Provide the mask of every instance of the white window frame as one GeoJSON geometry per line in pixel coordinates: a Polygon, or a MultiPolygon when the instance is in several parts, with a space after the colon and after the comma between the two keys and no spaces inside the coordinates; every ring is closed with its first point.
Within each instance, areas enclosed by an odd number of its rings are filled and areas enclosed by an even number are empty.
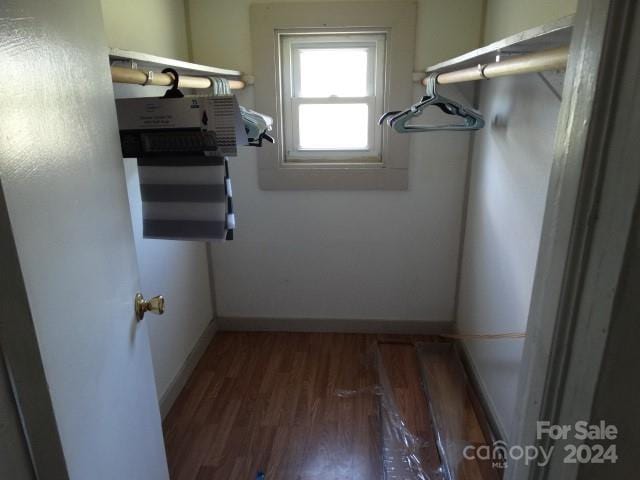
{"type": "Polygon", "coordinates": [[[254,3],[250,6],[253,70],[256,79],[253,89],[254,109],[274,117],[273,137],[277,140],[275,144],[263,144],[262,148],[256,149],[259,187],[265,190],[407,190],[409,182],[410,135],[399,134],[391,129],[374,125],[380,138],[381,148],[379,158],[372,161],[328,161],[320,159],[286,161],[285,114],[282,96],[284,79],[280,71],[282,50],[280,36],[288,34],[303,34],[328,35],[338,32],[344,33],[373,34],[385,33],[384,64],[383,100],[382,111],[402,109],[413,103],[418,94],[412,80],[415,54],[415,33],[417,6],[414,1],[393,0],[370,2],[318,2],[254,3]]]}
{"type": "Polygon", "coordinates": [[[382,162],[382,133],[376,121],[383,114],[384,100],[384,76],[386,32],[361,32],[340,31],[329,33],[279,33],[280,52],[281,96],[283,115],[283,128],[285,148],[283,163],[324,163],[349,164],[382,162]],[[300,97],[300,51],[308,49],[327,49],[329,48],[361,48],[367,50],[368,63],[367,80],[367,94],[363,97],[300,97]],[[364,149],[302,149],[299,144],[299,106],[303,104],[354,104],[352,103],[368,104],[368,146],[364,149]]]}

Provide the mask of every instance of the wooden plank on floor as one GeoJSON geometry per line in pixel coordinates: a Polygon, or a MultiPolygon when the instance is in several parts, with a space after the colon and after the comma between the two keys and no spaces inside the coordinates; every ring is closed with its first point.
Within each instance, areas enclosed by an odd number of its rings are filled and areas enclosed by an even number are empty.
{"type": "Polygon", "coordinates": [[[501,476],[501,471],[492,467],[491,462],[465,459],[462,450],[468,445],[479,446],[488,444],[473,401],[469,391],[469,385],[465,372],[452,344],[444,343],[420,343],[417,347],[419,360],[433,418],[434,425],[440,440],[443,465],[451,480],[498,480],[501,476]]]}
{"type": "Polygon", "coordinates": [[[436,445],[436,440],[426,397],[422,387],[421,374],[415,346],[411,343],[399,341],[385,342],[378,343],[379,358],[378,371],[381,385],[384,391],[382,401],[383,441],[388,451],[384,452],[387,470],[401,471],[403,478],[421,478],[419,473],[424,473],[430,479],[441,479],[441,464],[436,445]],[[399,429],[398,420],[404,424],[399,429]]]}

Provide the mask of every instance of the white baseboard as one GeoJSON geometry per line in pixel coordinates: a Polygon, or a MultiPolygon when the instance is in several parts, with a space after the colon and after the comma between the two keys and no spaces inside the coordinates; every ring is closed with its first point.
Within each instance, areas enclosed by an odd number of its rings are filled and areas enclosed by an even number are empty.
{"type": "Polygon", "coordinates": [[[163,420],[165,418],[180,393],[184,387],[191,374],[213,338],[218,329],[217,320],[212,320],[207,326],[189,354],[186,358],[182,366],[165,391],[160,400],[160,412],[163,420]]]}
{"type": "Polygon", "coordinates": [[[443,333],[451,333],[455,330],[453,322],[395,320],[332,319],[304,318],[268,318],[260,317],[256,318],[242,317],[222,317],[217,319],[218,329],[222,331],[269,331],[292,332],[321,332],[354,333],[408,334],[418,334],[433,335],[443,333]]]}

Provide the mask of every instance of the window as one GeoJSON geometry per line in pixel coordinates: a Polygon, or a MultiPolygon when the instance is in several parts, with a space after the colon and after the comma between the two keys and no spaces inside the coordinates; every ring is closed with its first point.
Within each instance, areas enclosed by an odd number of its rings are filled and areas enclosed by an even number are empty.
{"type": "Polygon", "coordinates": [[[259,187],[266,190],[404,190],[408,188],[409,150],[410,137],[379,126],[376,121],[384,111],[405,108],[413,103],[418,93],[412,81],[414,65],[416,2],[394,0],[370,2],[253,2],[250,7],[253,70],[256,80],[252,90],[256,110],[274,116],[274,143],[256,149],[259,187]]]}
{"type": "Polygon", "coordinates": [[[357,33],[340,32],[331,34],[281,34],[280,39],[280,64],[285,148],[284,161],[288,163],[298,162],[325,163],[354,163],[381,162],[381,151],[382,133],[376,122],[383,111],[385,34],[357,33]]]}

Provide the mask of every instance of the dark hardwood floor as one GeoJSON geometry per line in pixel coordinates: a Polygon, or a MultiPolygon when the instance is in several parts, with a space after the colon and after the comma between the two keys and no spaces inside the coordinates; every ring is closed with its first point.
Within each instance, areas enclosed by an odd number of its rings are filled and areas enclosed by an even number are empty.
{"type": "MultiPolygon", "coordinates": [[[[215,480],[255,479],[257,471],[265,471],[267,480],[382,479],[381,447],[378,399],[375,395],[366,394],[343,398],[336,395],[336,389],[357,389],[376,385],[377,374],[368,357],[369,349],[380,337],[375,335],[351,334],[263,333],[222,333],[217,334],[166,419],[164,427],[168,459],[172,480],[200,479],[215,480]]],[[[406,391],[411,382],[403,379],[400,386],[406,391]]]]}
{"type": "Polygon", "coordinates": [[[383,445],[379,398],[366,388],[380,384],[372,350],[377,345],[397,409],[410,431],[425,443],[417,453],[427,472],[436,472],[440,466],[429,409],[423,390],[419,362],[413,342],[435,341],[432,337],[317,333],[221,333],[216,335],[166,418],[164,426],[168,460],[172,480],[254,480],[258,471],[266,472],[266,480],[377,480],[383,478],[383,445]],[[366,390],[357,395],[337,396],[336,390],[366,390]]]}

